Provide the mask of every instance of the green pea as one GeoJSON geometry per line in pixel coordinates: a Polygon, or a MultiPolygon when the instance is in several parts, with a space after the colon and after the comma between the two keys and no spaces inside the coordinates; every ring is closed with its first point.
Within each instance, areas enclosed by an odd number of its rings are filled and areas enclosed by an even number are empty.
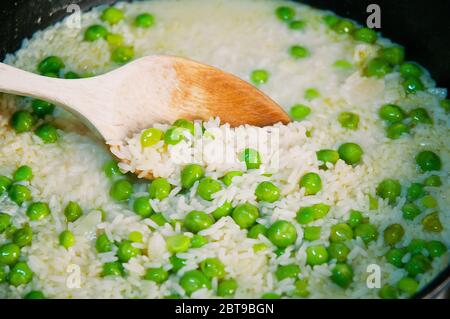
{"type": "Polygon", "coordinates": [[[345,19],[342,19],[334,25],[333,28],[334,31],[339,34],[351,34],[355,28],[355,27],[354,23],[349,20],[345,19]]]}
{"type": "Polygon", "coordinates": [[[122,45],[124,41],[124,40],[123,36],[119,34],[109,33],[106,36],[106,40],[109,45],[114,47],[118,47],[122,45]]]}
{"type": "Polygon", "coordinates": [[[224,264],[217,258],[207,258],[200,263],[200,268],[203,273],[209,278],[213,278],[215,277],[219,279],[223,278],[226,275],[225,268],[224,264]]]}
{"type": "Polygon", "coordinates": [[[405,113],[404,112],[399,106],[392,104],[386,104],[382,106],[381,107],[378,113],[381,119],[391,124],[398,123],[402,121],[405,117],[405,113]]]}
{"type": "Polygon", "coordinates": [[[196,233],[202,230],[209,228],[214,223],[214,219],[209,215],[203,212],[194,210],[187,214],[184,221],[184,226],[190,231],[194,233],[196,233]]]}
{"type": "Polygon", "coordinates": [[[322,17],[323,21],[327,26],[332,27],[336,25],[341,19],[338,17],[334,15],[327,15],[322,17]]]}
{"type": "Polygon", "coordinates": [[[340,158],[345,161],[348,165],[354,165],[358,164],[361,160],[363,154],[363,150],[362,149],[358,144],[354,143],[344,143],[339,146],[338,151],[340,158]]]}
{"type": "Polygon", "coordinates": [[[86,30],[84,34],[84,40],[92,42],[97,40],[100,39],[104,39],[108,36],[108,31],[104,26],[100,25],[90,25],[86,30]]]}
{"type": "Polygon", "coordinates": [[[33,290],[29,292],[24,296],[24,299],[46,299],[46,298],[43,292],[41,292],[43,291],[33,290]]]}
{"type": "Polygon", "coordinates": [[[302,46],[296,45],[289,47],[289,52],[292,58],[293,57],[295,59],[300,59],[308,57],[310,54],[309,50],[306,48],[302,46]]]}
{"type": "Polygon", "coordinates": [[[238,287],[238,285],[235,279],[227,279],[220,282],[219,282],[217,289],[217,295],[220,297],[233,297],[238,287]]]}
{"type": "Polygon", "coordinates": [[[421,170],[422,172],[431,171],[437,171],[441,169],[441,160],[439,156],[435,153],[431,151],[425,150],[427,151],[420,151],[415,158],[417,164],[421,170]]]}
{"type": "Polygon", "coordinates": [[[420,77],[423,73],[423,72],[420,66],[415,63],[411,62],[405,62],[400,65],[400,72],[403,77],[407,77],[411,76],[416,77],[420,77]]]}
{"type": "Polygon", "coordinates": [[[45,123],[41,125],[35,130],[35,134],[46,144],[55,143],[58,139],[58,134],[56,129],[52,124],[48,123],[45,123]]]}
{"type": "Polygon", "coordinates": [[[30,191],[27,187],[20,184],[15,184],[10,187],[10,188],[8,192],[10,199],[20,206],[25,202],[31,200],[31,193],[30,191]]]}
{"type": "Polygon", "coordinates": [[[335,243],[330,243],[330,244],[327,251],[330,257],[330,259],[336,259],[337,262],[342,262],[346,260],[350,250],[344,243],[340,242],[333,242],[335,243]]]}
{"type": "Polygon", "coordinates": [[[134,58],[134,48],[131,46],[119,46],[114,49],[111,54],[111,60],[116,63],[121,64],[127,63],[128,62],[134,58]]]}
{"type": "Polygon", "coordinates": [[[222,185],[218,181],[213,179],[209,177],[202,179],[199,184],[197,190],[198,195],[201,197],[205,200],[209,201],[213,200],[213,194],[214,194],[222,189],[222,185]]]}
{"type": "Polygon", "coordinates": [[[208,239],[206,237],[196,234],[192,237],[191,242],[191,247],[194,248],[198,248],[202,247],[206,244],[208,243],[208,239]]]}
{"type": "Polygon", "coordinates": [[[266,181],[259,183],[255,191],[255,195],[256,195],[258,201],[262,201],[272,203],[276,201],[280,198],[280,189],[272,183],[267,181],[266,181]]]}
{"type": "Polygon", "coordinates": [[[407,94],[414,94],[418,91],[420,91],[424,90],[424,85],[420,79],[416,77],[412,76],[408,76],[410,77],[405,78],[403,82],[403,86],[407,94]]]}
{"type": "Polygon", "coordinates": [[[304,297],[304,298],[309,296],[310,294],[310,292],[308,288],[308,280],[304,278],[302,279],[300,279],[296,280],[295,284],[295,288],[293,292],[294,297],[295,296],[304,297]]]}
{"type": "Polygon", "coordinates": [[[297,277],[300,272],[300,267],[296,264],[290,264],[286,265],[279,265],[276,270],[275,275],[278,281],[281,281],[287,278],[297,278],[297,277]]]}
{"type": "Polygon", "coordinates": [[[324,164],[320,166],[321,169],[325,169],[327,168],[325,164],[326,163],[332,163],[333,165],[337,162],[339,158],[339,154],[337,151],[329,149],[322,149],[324,150],[317,151],[316,154],[318,160],[323,162],[324,164]]]}
{"type": "Polygon", "coordinates": [[[155,199],[162,200],[168,197],[170,193],[171,189],[171,186],[167,179],[163,178],[158,178],[154,180],[153,180],[149,187],[149,194],[151,199],[155,199]]]}
{"type": "Polygon", "coordinates": [[[258,85],[264,84],[268,82],[270,76],[268,71],[262,69],[252,71],[250,78],[253,84],[258,85]]]}
{"type": "Polygon", "coordinates": [[[374,210],[378,209],[378,199],[374,197],[370,194],[368,194],[369,200],[369,210],[374,210]]]}
{"type": "Polygon", "coordinates": [[[230,215],[233,209],[233,208],[230,202],[226,201],[224,204],[217,208],[212,212],[212,216],[213,216],[215,220],[217,220],[225,216],[226,216],[230,215]]]}
{"type": "Polygon", "coordinates": [[[443,108],[443,110],[447,113],[449,113],[450,111],[450,99],[443,99],[445,100],[441,100],[440,103],[441,108],[443,108]]]}
{"type": "Polygon", "coordinates": [[[391,204],[395,204],[397,197],[400,196],[401,190],[401,185],[399,181],[394,179],[384,179],[383,181],[379,183],[376,189],[376,192],[378,196],[384,199],[388,199],[389,203],[391,204]]]}
{"type": "Polygon", "coordinates": [[[421,211],[419,207],[413,203],[405,203],[403,207],[402,208],[402,215],[404,219],[409,220],[414,220],[417,216],[421,214],[421,211]]]}
{"type": "Polygon", "coordinates": [[[167,130],[164,134],[164,140],[166,144],[171,145],[175,145],[182,141],[185,137],[185,135],[186,129],[179,127],[172,126],[172,127],[167,130]]]}
{"type": "Polygon", "coordinates": [[[409,201],[413,201],[418,199],[424,196],[425,194],[425,192],[423,188],[423,185],[419,183],[413,183],[408,187],[407,192],[407,198],[409,201]]]}
{"type": "Polygon", "coordinates": [[[428,258],[420,254],[419,254],[412,256],[410,260],[405,264],[405,269],[411,277],[414,277],[420,274],[422,274],[429,270],[431,267],[430,260],[429,262],[428,258]]]}
{"type": "Polygon", "coordinates": [[[188,130],[191,135],[194,136],[195,134],[195,126],[193,122],[185,119],[177,119],[173,124],[173,126],[181,128],[188,130]]]}
{"type": "Polygon", "coordinates": [[[334,67],[339,68],[343,70],[345,70],[352,69],[354,65],[346,60],[337,60],[333,65],[334,67]]]}
{"type": "Polygon", "coordinates": [[[374,77],[381,78],[388,74],[388,73],[392,72],[392,68],[388,62],[385,59],[377,57],[369,61],[365,69],[365,75],[369,77],[374,77]]]}
{"type": "Polygon", "coordinates": [[[403,134],[408,134],[410,130],[410,129],[406,124],[402,123],[395,123],[386,127],[386,136],[391,139],[396,139],[400,138],[403,134]]]}
{"type": "Polygon", "coordinates": [[[37,202],[30,204],[26,212],[27,215],[31,221],[35,221],[43,219],[45,217],[50,214],[50,210],[48,204],[41,202],[37,202]]]}
{"type": "Polygon", "coordinates": [[[67,222],[73,222],[77,220],[78,218],[82,216],[83,212],[80,206],[77,202],[71,201],[70,201],[66,207],[64,211],[64,214],[66,218],[67,222]]]}
{"type": "Polygon", "coordinates": [[[183,234],[177,234],[166,238],[166,245],[169,252],[174,254],[179,253],[181,253],[187,251],[190,247],[191,242],[191,238],[183,234]]]}
{"type": "Polygon", "coordinates": [[[66,73],[65,72],[64,78],[67,79],[79,79],[80,77],[80,75],[75,72],[71,71],[70,71],[66,73]]]}
{"type": "Polygon", "coordinates": [[[259,216],[260,215],[259,210],[256,206],[253,205],[248,203],[244,203],[239,205],[235,207],[232,213],[232,217],[236,224],[240,226],[243,230],[249,228],[255,224],[256,220],[259,216]]]}
{"type": "Polygon", "coordinates": [[[422,205],[426,207],[427,208],[436,208],[438,205],[437,200],[431,195],[427,195],[423,197],[421,201],[422,205]]]}
{"type": "Polygon", "coordinates": [[[336,224],[331,227],[330,236],[330,241],[333,242],[340,242],[348,240],[351,240],[353,237],[353,231],[351,227],[348,224],[344,223],[338,223],[340,224],[336,224]]]}
{"type": "Polygon", "coordinates": [[[120,277],[124,276],[125,272],[125,271],[122,264],[120,262],[116,261],[114,262],[108,262],[104,264],[103,265],[101,275],[102,277],[113,276],[120,277]]]}
{"type": "Polygon", "coordinates": [[[209,278],[199,270],[193,270],[186,272],[180,279],[179,284],[185,291],[188,296],[189,296],[194,292],[202,288],[205,288],[210,289],[211,287],[211,283],[209,278]]]}
{"type": "Polygon", "coordinates": [[[272,224],[267,231],[267,236],[270,241],[276,246],[280,248],[284,248],[294,244],[297,239],[297,231],[292,223],[284,220],[278,220],[272,224]]]}
{"type": "Polygon", "coordinates": [[[159,213],[154,213],[156,214],[152,214],[149,218],[159,226],[163,226],[164,224],[168,223],[168,222],[164,216],[163,214],[159,213]]]}
{"type": "Polygon", "coordinates": [[[380,289],[379,293],[379,297],[383,299],[397,299],[398,297],[397,289],[394,287],[389,285],[385,285],[380,289]]]}
{"type": "Polygon", "coordinates": [[[330,209],[330,206],[322,203],[318,203],[311,206],[300,208],[296,216],[297,221],[301,224],[306,224],[318,219],[325,217],[328,213],[330,209]]]}
{"type": "Polygon", "coordinates": [[[430,257],[432,258],[436,258],[441,256],[447,251],[447,247],[441,242],[436,240],[434,240],[426,243],[426,250],[427,250],[430,257]]]}
{"type": "Polygon", "coordinates": [[[385,255],[387,262],[397,267],[398,268],[403,268],[404,265],[402,261],[406,253],[407,252],[403,249],[396,248],[392,248],[385,255]]]}
{"type": "Polygon", "coordinates": [[[155,23],[155,19],[153,15],[149,13],[144,13],[137,15],[134,22],[135,24],[135,26],[142,28],[148,28],[152,27],[155,23]]]}
{"type": "Polygon", "coordinates": [[[178,257],[175,255],[174,255],[170,257],[169,260],[172,266],[172,272],[176,273],[182,268],[186,265],[186,260],[178,257]]]}
{"type": "Polygon", "coordinates": [[[23,247],[29,245],[32,241],[33,235],[31,227],[27,226],[24,227],[15,231],[13,235],[13,242],[20,247],[23,247]]]}
{"type": "Polygon", "coordinates": [[[37,99],[32,100],[32,105],[33,113],[37,116],[42,118],[48,115],[52,115],[55,108],[55,105],[52,104],[46,101],[41,100],[37,99]]]}
{"type": "Polygon", "coordinates": [[[426,124],[432,124],[433,122],[426,109],[422,108],[417,108],[410,111],[409,116],[411,119],[413,124],[417,124],[416,125],[421,123],[426,124]]]}
{"type": "Polygon", "coordinates": [[[425,240],[421,239],[414,239],[408,244],[407,249],[407,251],[413,255],[422,253],[424,251],[426,244],[425,240]]]}
{"type": "Polygon", "coordinates": [[[320,97],[320,93],[314,88],[309,88],[305,90],[304,94],[304,98],[309,101],[313,100],[319,97],[320,97]]]}
{"type": "Polygon", "coordinates": [[[145,273],[144,278],[146,280],[152,281],[160,285],[161,284],[165,282],[168,278],[169,274],[165,269],[161,267],[156,267],[158,268],[148,268],[145,273]]]}
{"type": "Polygon", "coordinates": [[[349,219],[347,222],[348,225],[352,228],[354,228],[362,223],[363,223],[363,217],[362,212],[354,210],[351,210],[350,212],[349,219]]]}
{"type": "Polygon", "coordinates": [[[131,196],[133,192],[133,188],[132,184],[128,181],[124,179],[120,179],[122,180],[117,180],[112,186],[110,190],[110,195],[114,200],[119,201],[123,201],[128,200],[131,196]]]}
{"type": "Polygon", "coordinates": [[[0,247],[0,265],[11,265],[17,262],[20,256],[20,247],[17,245],[13,243],[8,243],[1,246],[0,247]]]}
{"type": "Polygon", "coordinates": [[[281,299],[281,296],[279,294],[268,292],[270,293],[265,293],[260,297],[263,299],[281,299]]]}
{"type": "Polygon", "coordinates": [[[4,232],[11,224],[11,216],[5,213],[0,213],[0,234],[4,232]]]}
{"type": "Polygon", "coordinates": [[[113,246],[113,242],[108,238],[108,236],[104,233],[97,237],[95,244],[95,247],[98,253],[103,253],[112,251],[113,246]]]}
{"type": "Polygon", "coordinates": [[[222,182],[227,186],[230,186],[234,177],[238,176],[242,176],[243,174],[243,172],[239,171],[229,171],[221,178],[222,182]]]}
{"type": "Polygon", "coordinates": [[[404,277],[397,282],[397,288],[402,292],[408,295],[409,296],[413,296],[411,295],[415,294],[419,287],[419,283],[415,280],[412,278],[408,277],[404,277]]]}
{"type": "Polygon", "coordinates": [[[26,165],[22,165],[24,166],[20,166],[13,174],[13,177],[14,181],[30,181],[33,177],[33,173],[31,167],[30,167],[26,165]]]}
{"type": "Polygon", "coordinates": [[[311,108],[305,105],[301,104],[294,104],[290,109],[290,114],[293,120],[294,119],[296,121],[301,121],[305,119],[311,112],[311,108]]]}
{"type": "Polygon", "coordinates": [[[372,44],[376,42],[378,37],[376,32],[372,29],[365,27],[355,30],[353,34],[353,38],[358,41],[364,42],[372,44]]]}
{"type": "Polygon", "coordinates": [[[397,65],[403,63],[405,54],[405,51],[403,47],[398,46],[394,46],[392,47],[384,48],[379,51],[379,56],[385,60],[390,64],[393,65],[397,65]]]}
{"type": "Polygon", "coordinates": [[[55,78],[59,78],[59,73],[49,72],[45,72],[47,73],[42,73],[42,76],[55,78]]]}
{"type": "Polygon", "coordinates": [[[0,265],[0,284],[5,283],[7,280],[8,274],[6,268],[6,266],[0,265]]]}
{"type": "Polygon", "coordinates": [[[356,114],[349,112],[343,112],[339,114],[338,119],[338,120],[342,127],[353,130],[355,130],[358,128],[359,120],[359,116],[356,114]]]}
{"type": "Polygon", "coordinates": [[[436,175],[432,175],[428,177],[424,180],[424,186],[431,187],[438,187],[442,185],[442,182],[440,177],[436,175]]]}
{"type": "Polygon", "coordinates": [[[443,228],[442,224],[439,218],[439,216],[437,212],[433,212],[425,216],[422,220],[423,230],[429,232],[438,233],[442,232],[443,228]]]}
{"type": "Polygon", "coordinates": [[[329,257],[327,250],[324,246],[318,245],[314,246],[311,246],[306,249],[307,261],[306,259],[307,264],[312,266],[319,265],[326,263],[328,261],[329,257]]]}
{"type": "Polygon", "coordinates": [[[11,127],[17,132],[15,133],[21,133],[25,132],[30,131],[35,122],[33,117],[29,112],[25,111],[16,111],[12,116],[10,122],[11,127]]]}
{"type": "Polygon", "coordinates": [[[132,258],[137,256],[141,254],[141,252],[139,248],[134,247],[132,242],[128,240],[124,240],[118,244],[117,256],[121,262],[127,262],[132,258]]]}
{"type": "Polygon", "coordinates": [[[137,231],[132,231],[129,235],[128,237],[131,241],[136,243],[140,243],[142,242],[143,236],[141,232],[137,231]]]}
{"type": "Polygon", "coordinates": [[[258,239],[259,235],[261,235],[266,236],[267,232],[268,229],[263,225],[261,224],[256,224],[250,228],[247,234],[248,239],[249,238],[258,239]]]}
{"type": "Polygon", "coordinates": [[[342,288],[346,288],[352,283],[354,274],[351,266],[345,263],[338,263],[331,271],[331,277],[330,277],[333,282],[342,288]]]}
{"type": "Polygon", "coordinates": [[[143,148],[152,146],[159,142],[163,137],[164,133],[160,130],[155,128],[150,128],[145,130],[141,133],[140,142],[141,140],[141,145],[143,148]]]}
{"type": "Polygon", "coordinates": [[[153,210],[150,204],[150,197],[148,196],[142,196],[135,199],[133,204],[133,208],[134,212],[143,218],[146,218],[150,216],[153,212],[153,210]]]}
{"type": "Polygon", "coordinates": [[[33,276],[33,272],[29,267],[26,262],[19,262],[14,265],[10,271],[8,276],[8,280],[10,284],[16,287],[27,284],[32,280],[33,276]]]}
{"type": "Polygon", "coordinates": [[[65,66],[61,58],[60,58],[56,56],[49,56],[45,58],[39,63],[37,68],[40,74],[51,73],[53,73],[58,74],[60,70],[64,68],[65,66]]]}
{"type": "Polygon", "coordinates": [[[65,248],[67,249],[71,247],[75,244],[75,237],[73,233],[71,231],[67,230],[62,232],[61,232],[59,236],[59,244],[65,248]]]}
{"type": "Polygon", "coordinates": [[[290,22],[289,21],[288,28],[292,30],[300,30],[304,29],[306,25],[305,21],[301,20],[295,20],[290,22]]]}
{"type": "Polygon", "coordinates": [[[384,243],[388,245],[394,245],[400,241],[403,237],[405,233],[403,226],[399,224],[390,224],[384,231],[384,243]]]}
{"type": "Polygon", "coordinates": [[[7,191],[8,191],[12,183],[12,180],[9,178],[5,176],[0,176],[0,195],[1,195],[7,191]]]}
{"type": "Polygon", "coordinates": [[[4,234],[5,238],[10,239],[14,236],[14,234],[17,230],[17,228],[12,224],[10,225],[4,230],[4,234]]]}
{"type": "Polygon", "coordinates": [[[116,24],[122,20],[124,19],[124,15],[123,11],[117,8],[113,7],[109,7],[109,8],[104,9],[100,17],[103,21],[107,22],[112,25],[116,24]]]}
{"type": "Polygon", "coordinates": [[[278,19],[282,21],[288,21],[292,20],[295,16],[295,9],[291,7],[285,6],[281,6],[276,9],[275,13],[278,19]]]}
{"type": "Polygon", "coordinates": [[[204,175],[204,171],[202,167],[200,165],[196,164],[190,164],[186,166],[185,166],[181,172],[181,183],[184,189],[190,189],[196,181],[200,180],[204,175]]]}
{"type": "Polygon", "coordinates": [[[108,178],[114,178],[112,177],[123,175],[120,170],[118,165],[117,161],[112,160],[105,162],[105,164],[103,166],[103,170],[105,174],[108,178]]]}
{"type": "Polygon", "coordinates": [[[322,188],[322,182],[320,176],[316,173],[311,172],[304,175],[303,176],[300,180],[299,184],[300,188],[305,188],[305,194],[306,196],[310,195],[314,195],[318,193],[322,188]]]}
{"type": "Polygon", "coordinates": [[[371,224],[360,224],[355,228],[354,233],[355,237],[359,237],[367,244],[372,241],[376,240],[378,237],[378,232],[375,226],[371,224]]]}
{"type": "Polygon", "coordinates": [[[319,226],[309,226],[311,227],[306,227],[302,230],[304,231],[303,238],[304,239],[308,241],[314,241],[320,239],[321,233],[321,227],[319,226]]]}

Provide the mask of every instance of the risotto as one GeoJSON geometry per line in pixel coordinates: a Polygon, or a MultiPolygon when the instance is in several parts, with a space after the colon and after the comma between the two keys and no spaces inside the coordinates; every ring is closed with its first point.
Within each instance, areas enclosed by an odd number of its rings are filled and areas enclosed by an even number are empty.
{"type": "Polygon", "coordinates": [[[59,107],[43,101],[3,94],[0,99],[0,298],[410,298],[448,265],[450,238],[449,194],[450,132],[450,101],[446,99],[447,89],[437,88],[426,70],[414,62],[405,61],[405,50],[372,30],[326,12],[292,2],[269,0],[152,0],[97,7],[81,15],[81,21],[69,17],[24,41],[21,49],[5,58],[5,63],[47,76],[75,79],[102,74],[136,58],[156,54],[182,56],[221,68],[250,82],[270,96],[290,114],[293,123],[260,128],[245,125],[233,128],[216,117],[204,122],[181,119],[173,123],[158,123],[122,141],[107,141],[111,149],[77,119],[59,107]]]}

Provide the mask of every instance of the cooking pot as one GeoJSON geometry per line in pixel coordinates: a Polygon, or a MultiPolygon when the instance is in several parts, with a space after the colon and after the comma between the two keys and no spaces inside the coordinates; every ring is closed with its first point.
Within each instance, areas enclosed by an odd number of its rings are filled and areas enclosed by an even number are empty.
{"type": "MultiPolygon", "coordinates": [[[[342,16],[351,18],[364,25],[370,13],[367,8],[370,4],[375,3],[380,7],[381,26],[380,30],[384,36],[406,47],[406,59],[417,61],[430,71],[432,76],[437,82],[438,87],[450,88],[450,25],[448,21],[448,14],[450,10],[450,0],[434,0],[430,1],[416,0],[342,0],[338,1],[322,0],[303,0],[302,2],[323,9],[328,9],[342,16]]],[[[20,48],[23,39],[28,38],[35,32],[55,23],[73,12],[71,4],[77,4],[84,11],[101,4],[109,4],[115,2],[114,0],[2,0],[0,4],[1,29],[0,36],[0,61],[2,61],[7,53],[13,53],[20,48]]],[[[418,298],[448,298],[450,294],[450,265],[414,297],[418,298]]]]}

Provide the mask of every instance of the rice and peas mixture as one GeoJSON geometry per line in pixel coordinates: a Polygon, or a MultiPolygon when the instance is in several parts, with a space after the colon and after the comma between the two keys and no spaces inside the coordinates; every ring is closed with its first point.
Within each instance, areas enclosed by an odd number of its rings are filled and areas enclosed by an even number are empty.
{"type": "Polygon", "coordinates": [[[35,34],[16,54],[7,56],[5,62],[33,72],[70,79],[101,74],[133,59],[150,54],[167,54],[183,56],[219,67],[255,84],[291,113],[292,124],[260,128],[246,126],[232,128],[218,119],[194,123],[181,119],[171,125],[160,123],[123,141],[110,141],[113,152],[126,160],[118,164],[103,143],[67,112],[46,102],[6,95],[0,97],[0,298],[203,298],[208,297],[281,298],[394,298],[411,296],[448,265],[449,229],[449,105],[445,89],[436,88],[427,71],[414,62],[404,62],[404,49],[345,19],[302,5],[284,1],[242,0],[153,0],[96,8],[82,15],[80,29],[65,21],[35,34]],[[154,176],[151,182],[130,173],[154,176]]]}

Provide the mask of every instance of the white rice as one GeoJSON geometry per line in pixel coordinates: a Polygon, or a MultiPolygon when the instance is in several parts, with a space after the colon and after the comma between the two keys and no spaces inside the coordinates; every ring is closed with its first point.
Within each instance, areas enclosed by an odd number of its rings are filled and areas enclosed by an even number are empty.
{"type": "MultiPolygon", "coordinates": [[[[194,145],[191,137],[166,151],[161,144],[142,150],[138,134],[124,141],[109,141],[120,146],[118,153],[130,162],[121,164],[123,171],[150,171],[157,177],[165,177],[175,186],[168,199],[151,201],[152,207],[171,221],[181,219],[193,209],[209,213],[227,201],[237,204],[247,202],[258,205],[262,213],[258,223],[269,225],[278,219],[292,221],[298,232],[298,241],[278,257],[273,251],[273,246],[267,238],[251,239],[227,216],[200,233],[210,241],[204,246],[177,255],[186,259],[186,266],[160,286],[141,278],[147,267],[171,268],[164,238],[183,231],[178,224],[159,226],[150,219],[141,219],[126,205],[114,202],[109,196],[110,181],[103,175],[102,164],[111,157],[102,141],[95,138],[72,116],[60,109],[56,110],[60,138],[56,144],[44,144],[32,133],[15,134],[8,125],[10,115],[18,108],[29,107],[29,100],[6,95],[0,98],[0,175],[10,175],[19,165],[32,166],[34,177],[29,184],[34,201],[48,201],[52,216],[31,224],[34,236],[32,245],[21,250],[34,274],[31,284],[15,287],[0,283],[0,298],[21,298],[30,290],[41,290],[49,298],[160,298],[173,294],[186,295],[178,283],[183,272],[198,268],[199,262],[208,257],[217,257],[224,263],[228,278],[234,278],[238,284],[235,298],[258,298],[264,293],[273,292],[289,296],[294,287],[294,279],[278,281],[274,274],[278,266],[294,263],[301,267],[300,278],[307,278],[311,298],[370,298],[378,296],[378,289],[369,289],[366,284],[368,264],[380,265],[382,284],[394,284],[407,273],[387,263],[383,256],[388,248],[383,244],[382,232],[389,224],[398,223],[405,227],[405,235],[398,245],[405,246],[414,238],[441,241],[450,247],[450,223],[449,208],[450,118],[439,106],[439,101],[447,95],[445,90],[437,89],[428,74],[421,77],[429,90],[405,96],[398,71],[380,79],[362,77],[357,67],[376,54],[378,45],[362,45],[328,30],[321,22],[322,12],[303,5],[290,3],[307,25],[303,31],[292,31],[275,18],[274,9],[285,1],[266,0],[188,0],[181,2],[173,0],[153,0],[116,5],[125,11],[126,20],[107,28],[112,32],[123,35],[126,43],[134,46],[137,57],[153,54],[168,54],[184,56],[216,66],[248,80],[252,70],[262,68],[270,71],[270,79],[261,89],[287,110],[295,103],[308,104],[313,111],[305,121],[265,128],[240,127],[233,130],[235,137],[217,133],[229,128],[212,119],[204,126],[216,139],[201,138],[203,146],[231,145],[231,141],[245,139],[255,132],[277,131],[277,147],[261,150],[263,164],[259,170],[247,170],[238,157],[244,146],[232,148],[232,161],[218,163],[211,148],[204,147],[197,162],[205,166],[207,176],[218,178],[230,170],[244,170],[244,176],[234,178],[232,185],[217,193],[211,203],[196,196],[196,185],[186,194],[180,193],[180,170],[187,161],[182,159],[194,145]],[[395,208],[380,199],[378,209],[369,212],[368,194],[374,195],[376,186],[383,178],[396,178],[405,186],[431,175],[418,173],[413,157],[424,148],[437,152],[442,160],[441,187],[427,189],[437,200],[444,231],[437,234],[424,232],[419,220],[405,222],[400,209],[405,200],[405,188],[395,208]],[[306,248],[311,245],[327,245],[331,225],[346,220],[350,209],[361,210],[380,231],[379,239],[366,246],[359,237],[347,243],[351,251],[347,259],[356,274],[354,280],[348,289],[341,289],[328,278],[335,262],[313,267],[306,264],[306,248]],[[125,240],[133,230],[143,234],[142,254],[124,265],[129,275],[118,278],[100,276],[102,264],[116,260],[115,252],[98,254],[95,250],[95,236],[103,232],[113,241],[125,240]],[[396,103],[407,111],[419,106],[427,109],[434,122],[433,126],[417,126],[412,133],[397,140],[389,140],[376,110],[384,103],[396,103]],[[317,150],[328,148],[336,149],[342,142],[357,142],[364,150],[363,162],[353,168],[340,160],[328,170],[318,170],[317,150]],[[324,202],[332,206],[327,217],[310,224],[322,227],[321,238],[313,242],[302,240],[303,228],[294,220],[298,208],[324,202]],[[254,193],[257,183],[269,179],[281,188],[282,198],[274,204],[257,202],[254,193]],[[324,188],[316,195],[306,197],[298,185],[299,177],[310,171],[319,172],[324,188]],[[86,214],[79,220],[66,226],[63,209],[70,200],[78,201],[86,214]],[[341,111],[351,111],[360,115],[360,125],[357,131],[343,129],[336,119],[341,111]],[[133,16],[146,11],[155,14],[156,26],[145,30],[132,27],[133,16]],[[58,234],[67,227],[76,234],[76,244],[68,250],[58,245],[58,234]],[[294,44],[303,45],[311,51],[311,56],[303,60],[291,60],[287,49],[294,44]],[[349,70],[339,70],[332,66],[336,60],[349,60],[355,67],[349,70]],[[304,90],[316,87],[321,96],[311,101],[304,100],[304,90]],[[79,288],[70,284],[74,267],[80,272],[79,288]],[[264,242],[268,248],[255,253],[253,245],[264,242]],[[272,173],[269,178],[261,173],[272,173]]],[[[103,6],[82,14],[81,29],[73,28],[63,22],[36,33],[16,54],[7,56],[5,62],[35,73],[39,61],[49,55],[58,55],[64,60],[67,70],[100,74],[116,67],[110,60],[110,49],[105,41],[85,42],[82,37],[86,27],[98,22],[103,6]]],[[[19,208],[3,194],[0,199],[0,210],[11,215],[17,228],[28,222],[24,208],[19,208]]],[[[432,262],[432,270],[418,277],[421,288],[448,265],[449,252],[432,262]]],[[[201,289],[192,294],[194,298],[216,297],[214,289],[201,289]]],[[[146,183],[137,183],[133,197],[146,195],[146,183]]],[[[8,241],[0,233],[0,245],[8,241]]],[[[381,39],[377,43],[389,44],[389,40],[381,39]]],[[[154,125],[164,131],[168,126],[154,125]]]]}

